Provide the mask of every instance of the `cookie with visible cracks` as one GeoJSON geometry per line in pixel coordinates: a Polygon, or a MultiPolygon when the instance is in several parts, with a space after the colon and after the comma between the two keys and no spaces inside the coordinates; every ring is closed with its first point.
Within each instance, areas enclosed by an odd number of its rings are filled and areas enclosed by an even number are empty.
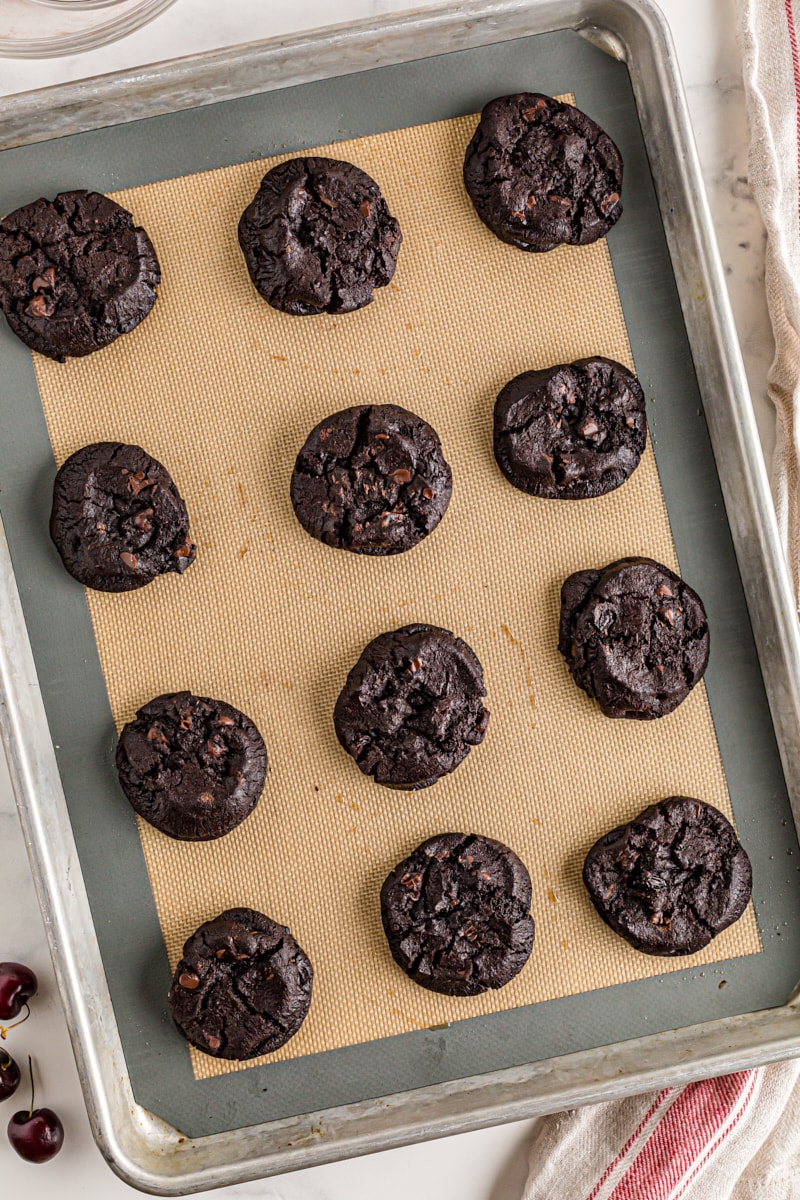
{"type": "Polygon", "coordinates": [[[601,497],[624,483],[639,464],[647,439],[644,395],[636,376],[621,364],[599,356],[519,374],[502,388],[494,409],[494,452],[498,466],[509,481],[521,491],[544,498],[574,500],[601,497]]]}
{"type": "Polygon", "coordinates": [[[452,996],[472,996],[504,986],[522,970],[532,951],[535,929],[530,913],[531,881],[525,866],[511,849],[491,838],[447,832],[427,840],[392,871],[381,889],[381,912],[384,929],[393,958],[413,981],[430,990],[452,996]]]}
{"type": "Polygon", "coordinates": [[[573,106],[539,93],[522,93],[494,99],[484,107],[478,127],[465,153],[464,184],[480,219],[501,240],[526,251],[549,251],[561,245],[586,245],[606,235],[621,216],[622,158],[614,142],[591,118],[573,106]]]}
{"type": "Polygon", "coordinates": [[[653,720],[673,712],[702,678],[708,662],[710,641],[707,616],[701,599],[693,589],[667,567],[648,558],[634,557],[618,560],[601,570],[582,570],[568,577],[561,588],[561,614],[558,646],[577,685],[598,702],[605,717],[653,720]]]}
{"type": "Polygon", "coordinates": [[[627,824],[611,831],[596,842],[585,859],[583,881],[602,920],[640,952],[660,956],[693,955],[742,916],[751,895],[752,872],[749,859],[728,819],[713,806],[693,798],[671,797],[649,807],[627,824]]]}
{"type": "Polygon", "coordinates": [[[139,446],[111,442],[90,444],[77,451],[66,460],[55,477],[50,525],[51,537],[68,572],[83,585],[105,592],[124,592],[138,589],[167,572],[183,573],[195,560],[196,548],[190,537],[187,509],[174,482],[164,466],[139,446]]]}
{"type": "Polygon", "coordinates": [[[416,790],[430,786],[459,765],[473,747],[483,742],[490,715],[482,703],[486,694],[481,665],[470,647],[449,631],[427,624],[414,624],[381,634],[368,645],[350,673],[334,708],[334,725],[339,742],[354,759],[360,770],[381,785],[403,790],[416,790]]]}
{"type": "Polygon", "coordinates": [[[326,544],[356,553],[383,556],[409,551],[436,528],[448,507],[452,486],[452,475],[436,431],[420,417],[396,405],[385,404],[349,407],[324,419],[309,435],[295,462],[289,496],[297,519],[310,535],[326,544]]]}
{"type": "Polygon", "coordinates": [[[7,215],[0,224],[0,305],[12,330],[29,348],[58,362],[96,352],[135,328],[147,316],[156,301],[161,275],[156,253],[147,234],[124,208],[102,194],[80,190],[61,193],[53,200],[39,199],[7,215]]]}
{"type": "Polygon", "coordinates": [[[255,197],[240,219],[238,238],[254,288],[272,307],[294,316],[350,312],[372,303],[374,290],[388,285],[393,276],[402,239],[399,223],[392,217],[376,181],[351,163],[315,156],[293,158],[272,168],[264,177],[255,197]]]}
{"type": "Polygon", "coordinates": [[[233,908],[200,926],[185,944],[168,996],[168,1004],[178,1030],[194,1047],[213,1057],[240,1061],[275,1052],[296,1034],[309,1012],[314,975],[310,961],[287,929],[263,914],[248,908],[233,908]]]}
{"type": "Polygon", "coordinates": [[[135,719],[124,726],[117,745],[116,764],[121,785],[134,811],[163,833],[178,840],[205,841],[224,836],[241,823],[254,809],[263,791],[267,768],[267,752],[262,736],[250,718],[224,701],[197,697],[186,691],[157,697],[137,711],[135,719]]]}

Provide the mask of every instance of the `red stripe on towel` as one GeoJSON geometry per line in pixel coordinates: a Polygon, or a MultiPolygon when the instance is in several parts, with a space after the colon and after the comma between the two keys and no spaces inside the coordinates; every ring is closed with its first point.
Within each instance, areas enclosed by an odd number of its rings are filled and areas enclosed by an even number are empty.
{"type": "Polygon", "coordinates": [[[659,1093],[651,1106],[617,1156],[611,1161],[586,1200],[594,1200],[602,1186],[617,1166],[629,1151],[649,1121],[671,1093],[673,1089],[669,1088],[659,1093]]]}
{"type": "MultiPolygon", "coordinates": [[[[793,8],[793,0],[785,0],[785,7],[792,61],[795,93],[796,111],[796,127],[798,174],[800,178],[800,54],[798,54],[798,45],[793,8]]],[[[798,212],[800,215],[800,189],[798,195],[798,212]]]]}
{"type": "Polygon", "coordinates": [[[744,1096],[746,1107],[755,1084],[756,1071],[747,1071],[688,1085],[644,1144],[632,1165],[611,1193],[609,1200],[667,1200],[673,1190],[694,1164],[697,1170],[730,1130],[724,1128],[744,1096]]]}
{"type": "Polygon", "coordinates": [[[675,1193],[673,1200],[677,1200],[685,1194],[686,1190],[712,1155],[737,1125],[746,1112],[753,1097],[759,1072],[751,1071],[752,1078],[748,1090],[739,1110],[735,1115],[727,1128],[719,1134],[717,1138],[708,1149],[706,1153],[696,1164],[690,1175],[685,1180],[679,1191],[675,1193]]]}

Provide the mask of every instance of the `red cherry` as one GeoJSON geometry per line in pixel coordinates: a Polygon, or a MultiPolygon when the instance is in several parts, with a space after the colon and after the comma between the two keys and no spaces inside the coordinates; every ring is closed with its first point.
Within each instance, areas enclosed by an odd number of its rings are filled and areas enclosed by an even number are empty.
{"type": "Polygon", "coordinates": [[[34,972],[25,965],[14,962],[0,962],[0,1021],[12,1020],[37,992],[38,981],[34,972]]]}
{"type": "Polygon", "coordinates": [[[27,1161],[35,1163],[45,1163],[57,1154],[63,1145],[64,1135],[63,1127],[57,1115],[49,1107],[33,1110],[21,1110],[14,1114],[9,1121],[7,1132],[11,1144],[18,1154],[27,1161]]]}
{"type": "Polygon", "coordinates": [[[31,1081],[31,1102],[29,1111],[21,1110],[13,1115],[8,1123],[7,1132],[11,1145],[22,1158],[32,1163],[45,1163],[56,1155],[63,1145],[64,1133],[62,1123],[56,1114],[49,1108],[34,1109],[35,1089],[31,1057],[27,1056],[31,1081]]]}
{"type": "Polygon", "coordinates": [[[0,1101],[10,1098],[17,1089],[21,1078],[19,1066],[6,1050],[0,1050],[5,1060],[0,1059],[0,1101]]]}

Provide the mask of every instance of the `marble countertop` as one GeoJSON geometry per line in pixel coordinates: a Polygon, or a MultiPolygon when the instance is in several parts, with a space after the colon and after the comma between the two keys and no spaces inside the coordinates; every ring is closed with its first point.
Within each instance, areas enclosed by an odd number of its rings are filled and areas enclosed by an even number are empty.
{"type": "MultiPolygon", "coordinates": [[[[767,462],[774,443],[774,418],[765,394],[766,373],[772,356],[772,336],[763,292],[764,231],[747,186],[747,131],[738,52],[733,31],[733,0],[660,0],[675,39],[715,227],[767,462]]],[[[37,1167],[21,1162],[1,1137],[0,1170],[5,1195],[47,1200],[57,1193],[60,1200],[115,1200],[135,1193],[109,1173],[91,1138],[5,765],[0,757],[0,910],[3,914],[0,959],[25,961],[39,973],[40,989],[29,1024],[10,1036],[8,1046],[20,1058],[32,1052],[36,1063],[39,1101],[60,1113],[66,1129],[65,1148],[53,1164],[37,1167]]],[[[219,1197],[258,1197],[269,1200],[405,1200],[410,1191],[417,1200],[517,1200],[526,1175],[526,1153],[535,1122],[524,1122],[221,1190],[219,1197]]],[[[147,27],[119,43],[88,54],[40,62],[0,61],[0,96],[208,49],[359,18],[409,9],[409,0],[297,0],[289,5],[242,0],[222,6],[213,0],[178,0],[172,8],[147,27]]],[[[14,1098],[2,1110],[4,1123],[17,1106],[14,1098]]],[[[424,0],[416,0],[415,8],[429,7],[424,0]]],[[[18,1095],[26,1102],[25,1084],[18,1095]]]]}

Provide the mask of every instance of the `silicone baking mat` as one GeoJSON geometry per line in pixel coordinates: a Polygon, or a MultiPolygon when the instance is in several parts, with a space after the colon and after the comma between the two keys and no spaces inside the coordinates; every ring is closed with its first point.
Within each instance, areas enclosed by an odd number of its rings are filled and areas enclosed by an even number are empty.
{"type": "MultiPolygon", "coordinates": [[[[491,452],[493,398],[507,380],[524,370],[600,354],[634,365],[606,243],[529,255],[499,242],[479,221],[464,191],[460,167],[478,117],[469,116],[314,149],[353,162],[376,177],[405,238],[393,284],[359,313],[300,320],[273,311],[254,293],[235,237],[238,219],[274,158],[115,193],[152,236],[165,280],[152,316],[105,352],[61,365],[37,355],[34,364],[57,463],[88,442],[115,440],[140,444],[169,467],[187,504],[199,557],[189,573],[125,595],[86,595],[117,729],[153,696],[185,688],[234,703],[252,717],[266,739],[271,762],[264,797],[252,816],[227,838],[201,844],[177,843],[140,821],[140,831],[170,962],[197,925],[226,908],[245,904],[288,924],[315,965],[314,1003],[302,1030],[275,1055],[297,1056],[675,970],[686,964],[638,954],[600,922],[580,883],[581,856],[596,837],[665,795],[699,796],[733,815],[703,684],[670,717],[652,722],[610,721],[573,683],[556,649],[559,585],[570,572],[641,553],[679,569],[652,450],[622,489],[591,502],[559,503],[528,498],[503,480],[491,452]],[[514,847],[532,876],[536,945],[528,966],[507,987],[472,998],[444,997],[418,987],[395,966],[382,933],[377,893],[389,870],[421,840],[444,830],[486,833],[514,847]],[[364,644],[382,631],[414,620],[445,626],[469,641],[484,666],[491,717],[486,743],[437,786],[411,795],[381,789],[362,775],[336,742],[331,716],[338,692],[364,644]],[[309,538],[291,513],[287,483],[306,433],[330,412],[354,403],[399,403],[424,417],[438,431],[454,474],[453,500],[438,530],[412,552],[383,559],[340,553],[309,538]]],[[[704,963],[760,950],[752,910],[697,957],[704,963]]],[[[242,1067],[193,1051],[199,1076],[242,1067]]]]}
{"type": "MultiPolygon", "coordinates": [[[[741,834],[756,863],[756,904],[772,916],[764,862],[793,847],[778,815],[788,812],[698,398],[626,76],[620,67],[566,33],[320,84],[78,138],[92,153],[79,181],[116,194],[153,236],[165,276],[155,310],[137,330],[97,356],[63,365],[35,359],[47,429],[39,427],[36,539],[46,538],[46,494],[52,474],[40,441],[48,432],[58,464],[82,443],[109,438],[138,442],[169,466],[187,502],[200,553],[193,569],[127,596],[87,595],[63,574],[52,549],[14,539],[32,514],[15,510],[16,490],[2,503],[30,625],[74,617],[75,639],[34,643],[60,760],[137,1099],[193,1134],[430,1082],[736,1010],[782,990],[792,965],[755,970],[761,945],[752,909],[701,956],[677,962],[639,957],[597,919],[579,883],[583,853],[601,832],[665,794],[696,794],[731,813],[724,760],[741,834]],[[236,241],[236,223],[271,160],[247,155],[252,143],[287,153],[324,142],[325,129],[331,153],[359,164],[378,180],[405,236],[394,283],[358,314],[297,320],[273,311],[252,291],[236,241]],[[499,243],[479,222],[463,192],[459,170],[480,102],[521,84],[560,94],[577,81],[577,100],[619,140],[626,161],[625,214],[607,243],[529,256],[499,243]],[[415,987],[393,964],[382,936],[377,898],[384,875],[421,839],[443,829],[476,830],[510,843],[531,870],[537,938],[530,964],[506,989],[470,1000],[443,998],[415,987]],[[704,684],[670,718],[650,723],[608,721],[572,682],[555,648],[560,583],[570,571],[639,552],[679,569],[707,601],[713,635],[708,698],[704,684]],[[483,662],[492,717],[486,742],[438,786],[412,796],[380,789],[362,776],[337,744],[330,715],[341,684],[364,644],[379,632],[417,619],[443,625],[467,639],[483,662]],[[332,410],[362,402],[398,402],[435,426],[454,471],[453,499],[441,526],[413,552],[382,561],[348,555],[310,540],[292,516],[287,487],[295,455],[310,428],[332,410]],[[492,404],[501,384],[521,370],[592,353],[635,363],[647,392],[652,445],[630,482],[604,500],[562,504],[528,498],[506,484],[490,452],[492,404]],[[142,872],[135,823],[113,775],[114,730],[153,694],[184,687],[228,700],[250,713],[264,733],[271,757],[267,788],[256,813],[226,839],[201,845],[172,842],[144,825],[140,832],[153,895],[142,872]],[[164,1009],[169,970],[151,915],[153,896],[170,964],[195,925],[231,904],[250,904],[289,924],[316,967],[314,1003],[300,1034],[264,1065],[247,1071],[195,1054],[193,1066],[164,1009]],[[51,603],[42,605],[24,556],[44,554],[51,603]],[[473,83],[455,86],[471,64],[473,83]]],[[[44,191],[54,170],[36,176],[44,191]]]]}

